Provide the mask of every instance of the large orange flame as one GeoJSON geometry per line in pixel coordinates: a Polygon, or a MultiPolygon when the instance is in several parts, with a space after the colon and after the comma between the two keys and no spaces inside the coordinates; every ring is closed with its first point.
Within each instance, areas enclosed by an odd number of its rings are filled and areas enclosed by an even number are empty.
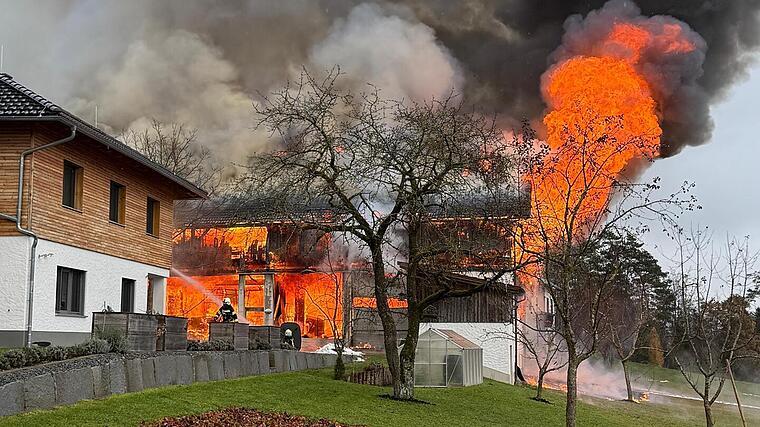
{"type": "MultiPolygon", "coordinates": [[[[595,225],[604,220],[615,183],[632,162],[641,159],[652,159],[658,156],[662,133],[657,101],[649,78],[658,78],[644,66],[645,60],[653,55],[670,55],[690,52],[696,48],[686,37],[681,26],[676,24],[655,25],[647,21],[641,23],[619,22],[611,25],[608,34],[587,48],[585,54],[569,57],[554,65],[543,77],[543,93],[548,109],[543,121],[546,128],[546,142],[549,151],[541,167],[524,177],[532,186],[532,216],[523,225],[523,240],[527,251],[541,252],[549,245],[585,238],[595,225]]],[[[525,270],[520,277],[522,282],[532,287],[540,268],[535,266],[525,270]]]]}

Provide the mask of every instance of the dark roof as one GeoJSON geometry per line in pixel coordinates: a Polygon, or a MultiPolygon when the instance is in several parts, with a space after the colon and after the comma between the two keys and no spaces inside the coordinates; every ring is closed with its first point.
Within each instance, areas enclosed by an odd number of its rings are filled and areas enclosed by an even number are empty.
{"type": "Polygon", "coordinates": [[[476,194],[462,195],[450,198],[437,204],[431,204],[429,209],[432,220],[463,219],[522,219],[530,217],[530,187],[524,187],[516,190],[512,189],[501,193],[476,194]]]}
{"type": "Polygon", "coordinates": [[[285,202],[278,197],[257,197],[253,198],[233,197],[220,198],[198,201],[188,201],[175,205],[175,227],[195,227],[199,228],[212,227],[257,226],[283,222],[320,221],[329,222],[330,218],[335,218],[337,211],[331,208],[326,202],[314,200],[309,204],[293,201],[285,202]]]}
{"type": "Polygon", "coordinates": [[[153,170],[186,190],[195,197],[202,198],[207,196],[206,192],[183,178],[176,175],[162,166],[150,160],[132,148],[97,128],[15,81],[10,75],[0,72],[0,120],[28,120],[36,118],[43,120],[48,120],[52,119],[77,128],[77,132],[83,134],[100,143],[153,170]]]}

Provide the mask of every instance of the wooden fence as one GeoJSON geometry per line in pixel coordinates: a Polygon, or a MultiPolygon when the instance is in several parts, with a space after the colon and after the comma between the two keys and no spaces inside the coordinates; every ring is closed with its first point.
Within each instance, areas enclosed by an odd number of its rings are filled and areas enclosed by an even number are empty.
{"type": "Polygon", "coordinates": [[[392,378],[389,368],[382,366],[373,366],[368,367],[361,371],[357,372],[353,372],[349,374],[349,382],[365,385],[387,386],[392,384],[392,378]]]}

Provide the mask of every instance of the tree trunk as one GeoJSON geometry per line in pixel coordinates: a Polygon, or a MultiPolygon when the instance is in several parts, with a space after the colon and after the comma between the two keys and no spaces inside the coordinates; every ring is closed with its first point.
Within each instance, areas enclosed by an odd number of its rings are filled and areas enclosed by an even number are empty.
{"type": "Polygon", "coordinates": [[[714,427],[714,422],[711,409],[711,404],[709,400],[712,377],[712,375],[703,375],[704,383],[704,388],[703,403],[705,415],[706,427],[714,427]]]}
{"type": "Polygon", "coordinates": [[[630,373],[628,364],[628,360],[622,360],[621,363],[623,367],[627,393],[627,400],[633,402],[634,400],[632,386],[630,377],[630,373]]]}
{"type": "Polygon", "coordinates": [[[567,371],[567,382],[566,411],[566,427],[576,427],[576,412],[577,390],[577,371],[578,365],[574,355],[569,357],[567,371]]]}
{"type": "Polygon", "coordinates": [[[336,360],[336,364],[334,368],[334,380],[345,380],[345,365],[343,359],[343,347],[336,345],[335,348],[337,356],[336,360]]]}
{"type": "Polygon", "coordinates": [[[704,400],[703,402],[705,415],[706,419],[706,426],[709,427],[714,427],[714,422],[712,414],[711,407],[709,400],[704,400]]]}
{"type": "Polygon", "coordinates": [[[541,370],[540,369],[538,374],[537,381],[537,388],[536,393],[535,400],[539,400],[539,401],[543,399],[542,396],[544,377],[545,373],[541,370]]]}
{"type": "Polygon", "coordinates": [[[414,400],[414,365],[419,334],[420,316],[417,311],[412,305],[408,312],[408,328],[404,344],[400,356],[401,378],[401,393],[393,397],[404,400],[414,400]]]}
{"type": "Polygon", "coordinates": [[[377,311],[380,318],[383,329],[383,333],[385,352],[389,370],[391,374],[393,386],[393,396],[399,396],[401,392],[401,375],[399,363],[399,354],[397,346],[397,329],[388,304],[387,285],[385,275],[384,261],[380,244],[371,248],[372,254],[374,289],[377,311]]]}

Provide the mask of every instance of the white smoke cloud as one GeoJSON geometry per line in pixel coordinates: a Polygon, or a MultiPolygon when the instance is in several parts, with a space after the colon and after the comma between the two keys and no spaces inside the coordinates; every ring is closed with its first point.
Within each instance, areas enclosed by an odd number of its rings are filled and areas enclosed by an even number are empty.
{"type": "Polygon", "coordinates": [[[400,10],[385,9],[373,4],[363,4],[354,8],[345,20],[339,20],[333,25],[329,34],[322,42],[313,47],[309,58],[314,67],[323,70],[338,65],[348,78],[360,85],[368,82],[379,88],[384,98],[421,100],[445,96],[453,90],[459,90],[463,81],[459,65],[446,48],[437,41],[433,30],[400,10]]]}
{"type": "Polygon", "coordinates": [[[236,67],[224,58],[220,50],[210,45],[196,34],[181,30],[177,30],[167,34],[157,34],[148,39],[137,40],[129,46],[121,61],[101,69],[96,78],[97,96],[95,100],[76,99],[72,102],[73,110],[88,111],[86,105],[96,102],[102,103],[101,118],[104,123],[115,124],[131,130],[139,130],[149,126],[153,118],[166,123],[185,123],[199,128],[199,140],[215,149],[218,156],[227,162],[242,162],[249,146],[257,140],[251,128],[253,121],[253,110],[251,98],[237,85],[239,73],[236,67]]]}

